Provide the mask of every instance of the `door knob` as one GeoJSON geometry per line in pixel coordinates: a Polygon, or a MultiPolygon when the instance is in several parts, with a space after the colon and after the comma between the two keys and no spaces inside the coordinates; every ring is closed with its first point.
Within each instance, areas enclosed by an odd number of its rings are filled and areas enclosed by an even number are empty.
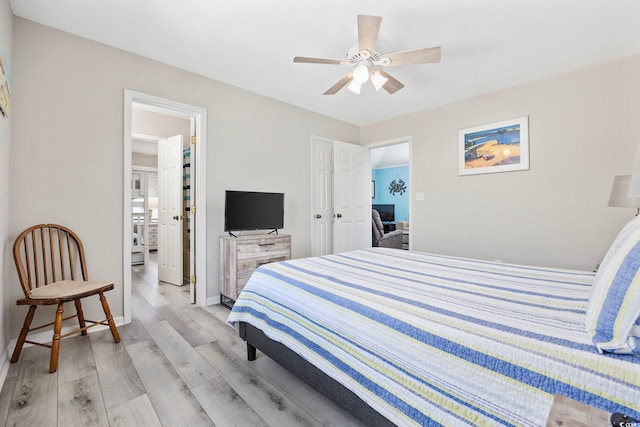
{"type": "Polygon", "coordinates": [[[177,215],[176,215],[172,217],[172,219],[177,220],[179,220],[179,216],[177,215]]]}
{"type": "Polygon", "coordinates": [[[319,219],[323,216],[320,214],[316,214],[315,217],[317,219],[319,219]]]}
{"type": "Polygon", "coordinates": [[[342,218],[342,216],[339,212],[336,216],[338,218],[342,218]]]}

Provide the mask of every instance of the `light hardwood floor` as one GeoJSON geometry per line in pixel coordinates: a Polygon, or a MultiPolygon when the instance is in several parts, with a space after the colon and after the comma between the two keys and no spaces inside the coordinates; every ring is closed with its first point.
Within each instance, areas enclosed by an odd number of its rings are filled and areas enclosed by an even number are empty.
{"type": "Polygon", "coordinates": [[[33,346],[24,349],[19,362],[12,364],[0,394],[0,426],[83,426],[189,426],[363,426],[358,421],[306,385],[259,351],[257,361],[247,362],[245,344],[225,321],[229,310],[219,306],[200,308],[188,303],[188,289],[158,282],[153,263],[148,269],[133,267],[133,322],[119,328],[122,341],[115,345],[108,330],[62,340],[58,372],[48,373],[49,349],[33,346]]]}

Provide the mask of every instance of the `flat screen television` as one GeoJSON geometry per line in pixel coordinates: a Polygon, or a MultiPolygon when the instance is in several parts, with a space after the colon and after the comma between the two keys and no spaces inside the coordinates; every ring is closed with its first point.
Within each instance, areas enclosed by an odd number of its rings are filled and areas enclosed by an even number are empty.
{"type": "Polygon", "coordinates": [[[395,222],[395,204],[373,204],[371,208],[379,212],[380,216],[382,222],[395,222]]]}
{"type": "Polygon", "coordinates": [[[283,228],[284,224],[284,193],[255,192],[251,191],[233,191],[227,190],[225,193],[225,216],[224,231],[230,232],[234,231],[257,230],[271,230],[276,231],[283,228]]]}

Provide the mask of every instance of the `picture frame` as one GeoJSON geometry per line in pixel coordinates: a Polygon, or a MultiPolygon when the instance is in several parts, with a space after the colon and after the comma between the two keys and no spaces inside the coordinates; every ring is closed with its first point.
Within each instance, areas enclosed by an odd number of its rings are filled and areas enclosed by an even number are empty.
{"type": "Polygon", "coordinates": [[[459,176],[480,174],[529,170],[529,145],[528,116],[524,116],[513,119],[467,128],[459,130],[458,139],[459,148],[458,171],[459,176]]]}
{"type": "Polygon", "coordinates": [[[0,112],[2,116],[9,117],[11,109],[11,73],[9,67],[9,65],[3,50],[0,48],[0,112]]]}
{"type": "Polygon", "coordinates": [[[374,199],[375,199],[375,180],[371,180],[371,198],[374,199]]]}

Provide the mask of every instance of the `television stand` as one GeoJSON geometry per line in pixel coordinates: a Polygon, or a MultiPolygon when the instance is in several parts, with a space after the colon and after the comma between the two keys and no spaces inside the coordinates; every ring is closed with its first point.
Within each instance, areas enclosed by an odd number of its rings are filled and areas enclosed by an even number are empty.
{"type": "Polygon", "coordinates": [[[385,222],[387,223],[383,223],[383,228],[385,233],[391,232],[396,230],[396,223],[394,222],[385,222]]]}

